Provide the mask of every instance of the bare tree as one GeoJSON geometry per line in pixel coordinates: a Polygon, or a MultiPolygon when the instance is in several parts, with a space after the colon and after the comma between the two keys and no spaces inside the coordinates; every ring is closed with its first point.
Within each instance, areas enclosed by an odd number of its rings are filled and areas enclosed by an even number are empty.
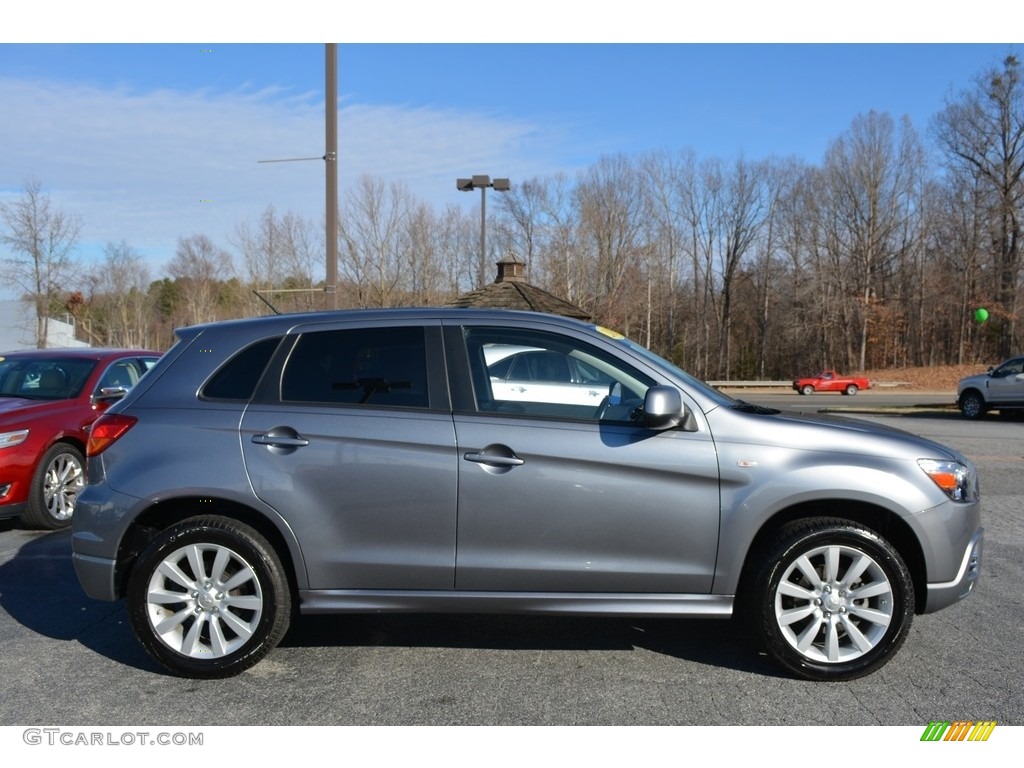
{"type": "Polygon", "coordinates": [[[605,157],[582,175],[576,190],[576,198],[579,214],[579,229],[578,245],[585,250],[589,268],[580,276],[585,282],[589,294],[583,306],[593,310],[596,316],[619,326],[627,333],[636,314],[630,310],[637,305],[642,306],[643,299],[633,302],[638,288],[646,296],[646,278],[638,279],[637,268],[645,255],[642,240],[643,210],[639,176],[630,160],[625,156],[605,157]]]}
{"type": "Polygon", "coordinates": [[[695,154],[691,151],[677,156],[666,152],[651,153],[641,160],[640,167],[645,193],[647,238],[652,250],[652,274],[648,277],[652,282],[651,300],[647,308],[652,314],[652,324],[661,325],[652,335],[652,345],[670,355],[675,351],[680,327],[679,319],[680,289],[685,267],[686,221],[683,211],[685,203],[680,191],[686,187],[683,179],[692,177],[695,164],[695,154]]]}
{"type": "Polygon", "coordinates": [[[221,319],[219,309],[228,297],[224,295],[227,281],[233,276],[233,267],[229,253],[216,246],[206,235],[197,234],[187,238],[179,238],[175,256],[167,267],[168,272],[182,287],[184,314],[180,321],[193,324],[221,319]]]}
{"type": "Polygon", "coordinates": [[[435,221],[432,234],[432,239],[437,252],[445,255],[439,266],[443,274],[444,293],[451,298],[476,286],[476,277],[478,266],[478,254],[476,250],[479,239],[479,220],[465,213],[459,206],[449,204],[435,221]]]}
{"type": "Polygon", "coordinates": [[[529,179],[512,186],[510,190],[498,197],[498,208],[510,222],[509,226],[511,246],[515,253],[525,264],[528,272],[538,250],[543,246],[546,227],[544,212],[547,205],[547,186],[538,179],[529,179]]]}
{"type": "MultiPolygon", "coordinates": [[[[277,309],[292,311],[311,311],[323,305],[315,284],[315,275],[323,274],[323,242],[312,222],[291,212],[279,216],[273,206],[267,206],[253,228],[244,222],[237,225],[232,242],[241,253],[251,288],[277,309]]],[[[263,311],[263,302],[253,297],[253,310],[263,311]]]]}
{"type": "Polygon", "coordinates": [[[719,221],[720,255],[721,295],[719,323],[722,341],[720,346],[719,373],[729,379],[732,371],[732,345],[733,300],[737,279],[742,273],[741,266],[751,251],[762,225],[765,205],[765,194],[755,169],[741,158],[735,162],[725,181],[724,198],[719,221]]]}
{"type": "Polygon", "coordinates": [[[102,326],[92,330],[99,335],[100,342],[108,346],[147,348],[152,346],[154,340],[149,330],[152,318],[151,305],[147,292],[150,281],[149,270],[139,253],[123,240],[118,243],[108,242],[105,247],[103,261],[91,270],[90,282],[92,287],[90,322],[102,326]]]}
{"type": "Polygon", "coordinates": [[[318,276],[324,273],[325,246],[323,239],[323,228],[312,221],[289,211],[280,218],[279,227],[279,236],[282,242],[284,281],[283,287],[289,290],[291,298],[287,305],[296,311],[310,311],[323,306],[323,299],[319,294],[317,288],[318,276]]]}
{"type": "MultiPolygon", "coordinates": [[[[756,367],[751,374],[763,379],[768,375],[769,341],[776,334],[771,331],[781,324],[776,311],[778,307],[785,306],[789,309],[794,305],[781,297],[787,289],[785,263],[782,258],[785,238],[787,205],[805,170],[793,160],[785,161],[768,160],[758,165],[758,174],[763,185],[765,205],[763,231],[758,250],[757,262],[753,277],[756,300],[756,350],[753,355],[756,367]]],[[[772,351],[776,353],[782,349],[780,338],[772,351]]]]}
{"type": "Polygon", "coordinates": [[[410,213],[407,224],[410,247],[407,253],[406,274],[406,304],[413,306],[436,306],[444,303],[456,296],[456,291],[451,290],[450,275],[457,257],[445,247],[446,237],[442,235],[443,226],[435,217],[429,206],[417,203],[410,213]]]}
{"type": "Polygon", "coordinates": [[[1024,86],[1018,58],[1008,55],[1000,69],[991,69],[977,78],[974,89],[949,102],[934,123],[939,142],[950,165],[967,173],[982,182],[991,194],[991,213],[992,266],[996,279],[994,290],[999,309],[997,319],[1003,329],[999,342],[999,352],[1006,357],[1017,345],[1017,307],[1021,265],[1022,210],[1024,206],[1024,86]]]}
{"type": "Polygon", "coordinates": [[[679,177],[678,184],[687,243],[684,247],[690,258],[690,275],[691,289],[687,302],[691,308],[689,317],[693,338],[690,354],[685,358],[690,368],[699,376],[708,377],[711,372],[710,352],[716,345],[713,339],[716,329],[712,326],[715,302],[714,272],[713,265],[716,253],[715,241],[711,233],[714,229],[716,195],[719,188],[720,164],[717,160],[705,160],[698,166],[691,167],[679,177]]]}
{"type": "Polygon", "coordinates": [[[356,291],[356,300],[359,307],[382,307],[393,306],[400,301],[401,288],[410,247],[408,221],[413,203],[404,186],[397,184],[386,185],[383,181],[364,175],[359,179],[355,188],[346,195],[339,235],[341,239],[341,271],[352,283],[356,291]]]}
{"type": "Polygon", "coordinates": [[[849,346],[856,350],[855,361],[860,370],[865,369],[872,308],[877,300],[878,286],[876,282],[890,261],[898,257],[905,239],[904,227],[912,211],[922,160],[917,138],[908,122],[904,122],[899,133],[889,115],[872,112],[855,119],[849,131],[832,143],[826,156],[825,171],[827,201],[832,213],[836,268],[848,274],[850,290],[848,316],[856,321],[857,337],[849,337],[849,346]]]}
{"type": "Polygon", "coordinates": [[[80,219],[52,207],[49,196],[43,193],[39,180],[29,180],[24,186],[21,196],[11,204],[0,203],[0,217],[6,228],[0,235],[0,241],[10,253],[3,260],[6,276],[34,304],[36,316],[36,344],[40,349],[47,346],[49,316],[55,306],[59,306],[61,293],[73,277],[77,266],[74,253],[81,227],[80,219]]]}
{"type": "Polygon", "coordinates": [[[576,244],[579,233],[578,218],[573,189],[567,175],[560,173],[543,180],[534,179],[531,183],[536,205],[531,214],[538,217],[540,222],[533,226],[534,235],[531,256],[527,257],[528,279],[572,303],[581,304],[585,301],[584,278],[587,268],[586,255],[576,244]]]}
{"type": "Polygon", "coordinates": [[[953,171],[932,189],[926,245],[927,281],[923,287],[925,300],[933,310],[931,317],[937,347],[941,354],[921,362],[930,363],[945,360],[959,364],[978,361],[997,352],[993,349],[985,349],[981,337],[982,329],[975,325],[971,316],[972,307],[986,305],[991,295],[992,285],[986,281],[987,255],[992,252],[988,231],[988,215],[990,196],[978,177],[953,171]]]}
{"type": "Polygon", "coordinates": [[[241,222],[236,225],[234,236],[230,242],[240,251],[247,278],[258,290],[275,287],[282,279],[279,227],[276,211],[273,205],[267,205],[253,228],[246,222],[241,222]]]}

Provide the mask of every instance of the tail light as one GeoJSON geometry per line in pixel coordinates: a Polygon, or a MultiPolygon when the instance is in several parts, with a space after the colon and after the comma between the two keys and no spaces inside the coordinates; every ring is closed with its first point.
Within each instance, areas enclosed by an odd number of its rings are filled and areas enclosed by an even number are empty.
{"type": "Polygon", "coordinates": [[[137,417],[119,414],[104,414],[94,422],[90,430],[86,448],[86,457],[93,457],[99,455],[129,430],[137,421],[137,417]]]}

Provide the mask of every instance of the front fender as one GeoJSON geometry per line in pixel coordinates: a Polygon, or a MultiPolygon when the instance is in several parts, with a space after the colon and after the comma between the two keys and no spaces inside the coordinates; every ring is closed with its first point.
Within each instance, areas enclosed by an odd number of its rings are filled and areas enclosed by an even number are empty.
{"type": "Polygon", "coordinates": [[[713,589],[716,594],[734,594],[753,542],[761,530],[796,506],[859,506],[876,510],[903,520],[912,528],[919,528],[913,515],[950,502],[936,486],[933,491],[926,486],[930,482],[917,466],[906,460],[860,457],[859,465],[852,464],[850,454],[838,454],[830,460],[817,451],[785,451],[776,447],[764,451],[763,456],[752,455],[748,445],[744,458],[723,458],[721,464],[722,520],[717,575],[713,589]],[[921,473],[921,482],[913,482],[914,473],[921,473]]]}

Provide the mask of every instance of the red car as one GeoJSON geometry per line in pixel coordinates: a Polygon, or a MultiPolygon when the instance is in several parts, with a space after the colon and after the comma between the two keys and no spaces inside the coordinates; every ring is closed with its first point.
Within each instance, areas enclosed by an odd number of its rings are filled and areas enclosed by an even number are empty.
{"type": "Polygon", "coordinates": [[[85,486],[85,444],[90,426],[109,405],[124,395],[157,360],[161,354],[151,351],[86,348],[26,350],[0,354],[0,518],[20,516],[28,526],[46,529],[58,529],[70,524],[78,492],[85,486]]]}
{"type": "Polygon", "coordinates": [[[793,389],[803,395],[809,395],[816,392],[840,392],[844,395],[855,395],[860,389],[870,389],[870,382],[867,378],[842,376],[833,370],[825,370],[815,376],[798,379],[793,382],[793,389]]]}

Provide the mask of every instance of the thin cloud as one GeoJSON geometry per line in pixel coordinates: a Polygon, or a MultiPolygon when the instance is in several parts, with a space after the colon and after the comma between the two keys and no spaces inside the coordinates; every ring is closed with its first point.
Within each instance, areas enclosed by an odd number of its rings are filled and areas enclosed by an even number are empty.
{"type": "MultiPolygon", "coordinates": [[[[163,263],[171,257],[177,237],[205,233],[224,245],[238,222],[253,219],[269,204],[316,219],[323,214],[323,165],[317,162],[260,164],[256,161],[321,156],[324,146],[323,104],[312,94],[294,94],[278,88],[238,89],[230,92],[151,90],[0,78],[0,100],[9,119],[0,122],[0,141],[5,157],[0,199],[16,198],[26,178],[37,178],[58,207],[83,219],[83,244],[98,248],[105,242],[125,240],[163,263]]],[[[405,184],[416,198],[439,207],[458,198],[454,178],[475,173],[527,176],[562,170],[544,166],[544,131],[529,122],[493,115],[427,107],[375,106],[349,102],[339,109],[339,182],[342,194],[362,173],[405,184]]]]}

